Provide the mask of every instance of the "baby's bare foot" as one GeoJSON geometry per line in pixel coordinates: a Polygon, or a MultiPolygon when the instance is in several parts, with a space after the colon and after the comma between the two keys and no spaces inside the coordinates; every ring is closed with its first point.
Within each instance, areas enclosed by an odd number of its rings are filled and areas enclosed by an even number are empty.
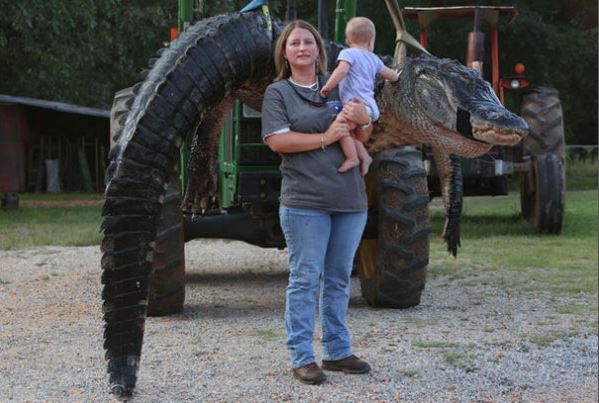
{"type": "Polygon", "coordinates": [[[338,172],[342,173],[347,171],[359,165],[360,165],[360,160],[357,158],[353,159],[346,159],[343,163],[338,169],[338,172]]]}
{"type": "Polygon", "coordinates": [[[370,165],[372,164],[373,160],[370,156],[366,156],[368,157],[364,157],[360,162],[361,175],[364,176],[368,173],[370,165]]]}

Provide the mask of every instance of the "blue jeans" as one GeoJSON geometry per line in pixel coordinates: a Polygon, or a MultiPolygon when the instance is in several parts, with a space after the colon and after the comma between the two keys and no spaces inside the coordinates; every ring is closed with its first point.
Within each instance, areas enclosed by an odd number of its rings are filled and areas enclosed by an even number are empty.
{"type": "Polygon", "coordinates": [[[317,210],[311,210],[292,208],[281,205],[279,214],[288,249],[290,273],[286,296],[285,323],[287,334],[287,346],[289,347],[293,369],[315,362],[312,341],[313,337],[318,293],[320,287],[320,319],[323,334],[322,338],[323,360],[338,360],[352,355],[351,340],[345,320],[350,294],[350,278],[354,257],[360,241],[367,217],[367,212],[347,213],[334,213],[317,210]]]}

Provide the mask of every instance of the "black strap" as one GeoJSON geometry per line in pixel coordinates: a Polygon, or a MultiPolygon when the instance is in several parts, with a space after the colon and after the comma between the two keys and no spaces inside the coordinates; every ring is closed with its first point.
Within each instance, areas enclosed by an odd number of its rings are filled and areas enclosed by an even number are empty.
{"type": "Polygon", "coordinates": [[[470,114],[469,112],[458,107],[457,116],[456,128],[459,133],[468,138],[473,138],[472,129],[470,122],[470,114]]]}

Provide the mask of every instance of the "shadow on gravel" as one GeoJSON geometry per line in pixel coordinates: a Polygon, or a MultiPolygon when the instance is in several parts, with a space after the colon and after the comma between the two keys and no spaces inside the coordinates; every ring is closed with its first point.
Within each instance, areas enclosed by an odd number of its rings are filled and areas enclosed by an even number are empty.
{"type": "MultiPolygon", "coordinates": [[[[203,303],[190,303],[185,305],[183,313],[172,317],[194,320],[200,319],[241,318],[247,319],[255,317],[276,316],[283,318],[285,303],[285,298],[282,294],[280,297],[265,298],[259,301],[245,299],[240,301],[224,300],[215,304],[203,303]]],[[[364,298],[355,296],[351,298],[349,304],[351,308],[369,308],[374,312],[381,309],[370,308],[364,298]]]]}
{"type": "Polygon", "coordinates": [[[379,310],[383,308],[371,308],[367,303],[366,299],[360,296],[351,296],[350,298],[349,305],[350,307],[355,308],[361,307],[366,308],[370,308],[374,311],[375,310],[379,310]]]}
{"type": "Polygon", "coordinates": [[[251,283],[283,283],[285,286],[288,276],[288,272],[258,273],[221,272],[217,273],[188,273],[186,276],[186,283],[198,283],[208,285],[223,285],[240,282],[251,283]]]}
{"type": "Polygon", "coordinates": [[[248,319],[258,317],[262,318],[266,317],[270,318],[278,316],[283,317],[284,305],[284,300],[273,300],[266,303],[251,302],[237,303],[231,302],[230,304],[222,305],[214,305],[198,303],[186,305],[182,315],[178,315],[179,318],[192,320],[203,319],[235,319],[239,318],[248,319]]]}

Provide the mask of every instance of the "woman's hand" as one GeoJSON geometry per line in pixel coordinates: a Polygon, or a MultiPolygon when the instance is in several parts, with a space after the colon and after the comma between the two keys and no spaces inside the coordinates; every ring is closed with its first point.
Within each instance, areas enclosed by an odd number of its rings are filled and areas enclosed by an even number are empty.
{"type": "Polygon", "coordinates": [[[361,142],[366,142],[372,132],[372,124],[370,117],[362,100],[356,97],[351,101],[347,102],[344,106],[340,116],[347,121],[351,123],[355,126],[354,135],[355,139],[361,142]]]}
{"type": "Polygon", "coordinates": [[[350,127],[346,119],[340,113],[322,136],[324,136],[324,145],[329,145],[334,143],[338,141],[342,138],[350,135],[350,127]]]}
{"type": "Polygon", "coordinates": [[[363,102],[360,98],[355,97],[353,100],[346,103],[345,104],[340,115],[347,121],[354,123],[357,126],[363,126],[369,123],[370,119],[367,111],[363,102]]]}

